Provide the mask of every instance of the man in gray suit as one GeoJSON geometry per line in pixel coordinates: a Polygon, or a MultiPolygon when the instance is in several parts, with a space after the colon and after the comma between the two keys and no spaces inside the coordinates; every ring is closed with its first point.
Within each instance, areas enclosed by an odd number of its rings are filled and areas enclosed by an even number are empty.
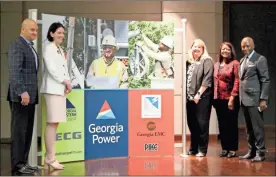
{"type": "Polygon", "coordinates": [[[23,21],[21,29],[21,35],[9,45],[8,52],[8,61],[9,79],[8,94],[7,99],[10,103],[11,115],[11,157],[12,173],[31,174],[35,172],[39,168],[35,167],[32,167],[27,163],[32,139],[34,120],[35,106],[38,102],[38,93],[37,76],[39,63],[37,54],[33,47],[33,42],[32,41],[36,39],[38,31],[38,26],[36,22],[30,19],[27,19],[23,21]]]}
{"type": "Polygon", "coordinates": [[[269,91],[270,81],[267,62],[267,59],[263,56],[254,51],[254,43],[253,39],[249,37],[246,37],[242,40],[241,45],[242,51],[244,55],[240,62],[241,64],[239,73],[240,79],[240,93],[241,107],[243,111],[246,122],[248,141],[249,150],[247,154],[243,156],[240,156],[240,159],[250,159],[253,161],[261,161],[265,160],[265,153],[266,151],[264,137],[264,128],[263,111],[267,108],[267,104],[269,95],[269,91]]]}

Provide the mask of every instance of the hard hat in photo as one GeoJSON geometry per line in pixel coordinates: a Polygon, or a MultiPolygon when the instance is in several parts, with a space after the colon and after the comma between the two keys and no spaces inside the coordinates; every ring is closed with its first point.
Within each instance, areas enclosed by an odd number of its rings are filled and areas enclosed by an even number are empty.
{"type": "Polygon", "coordinates": [[[117,48],[118,51],[119,47],[117,45],[115,37],[114,37],[111,35],[107,35],[103,38],[102,42],[102,46],[113,46],[117,48]]]}
{"type": "Polygon", "coordinates": [[[159,41],[171,49],[173,48],[173,38],[170,36],[165,36],[159,41]]]}

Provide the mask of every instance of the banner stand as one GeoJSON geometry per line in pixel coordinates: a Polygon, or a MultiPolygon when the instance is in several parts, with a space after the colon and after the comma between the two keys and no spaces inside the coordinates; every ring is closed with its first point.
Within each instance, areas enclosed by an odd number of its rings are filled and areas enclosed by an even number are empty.
{"type": "Polygon", "coordinates": [[[187,20],[186,19],[182,19],[182,27],[183,31],[182,40],[182,61],[184,62],[182,65],[182,79],[183,77],[182,84],[182,122],[182,154],[179,155],[182,157],[188,157],[186,149],[186,118],[187,120],[186,111],[186,24],[187,20]]]}
{"type": "MultiPolygon", "coordinates": [[[[33,166],[37,166],[37,157],[38,153],[37,142],[38,137],[37,134],[37,104],[35,108],[34,120],[33,133],[32,137],[32,141],[28,160],[30,165],[33,166]]],[[[37,22],[37,9],[29,9],[28,14],[28,18],[33,20],[37,22]]],[[[37,52],[37,39],[33,41],[34,43],[33,47],[37,52]]]]}

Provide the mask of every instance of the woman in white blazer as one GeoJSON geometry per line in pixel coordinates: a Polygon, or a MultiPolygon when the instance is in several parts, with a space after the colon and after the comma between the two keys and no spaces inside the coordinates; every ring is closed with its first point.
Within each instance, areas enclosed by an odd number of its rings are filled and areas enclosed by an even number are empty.
{"type": "Polygon", "coordinates": [[[44,96],[46,105],[47,113],[47,123],[45,131],[45,137],[46,155],[44,163],[44,168],[49,169],[49,167],[56,169],[62,169],[65,167],[57,161],[55,157],[55,150],[56,132],[59,122],[66,122],[66,94],[70,93],[72,87],[69,76],[66,58],[62,49],[59,45],[63,42],[64,36],[64,26],[60,23],[53,23],[49,28],[47,35],[47,39],[51,42],[46,46],[43,54],[44,64],[44,69],[42,83],[40,91],[44,96]]]}

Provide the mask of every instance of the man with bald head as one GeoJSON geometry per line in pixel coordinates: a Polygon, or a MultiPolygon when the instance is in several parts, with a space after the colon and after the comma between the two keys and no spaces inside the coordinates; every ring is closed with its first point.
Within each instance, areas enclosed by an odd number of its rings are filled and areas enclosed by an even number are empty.
{"type": "Polygon", "coordinates": [[[253,39],[249,37],[245,37],[241,42],[241,48],[244,55],[240,62],[241,64],[239,73],[240,79],[240,94],[241,106],[245,118],[247,130],[249,152],[245,155],[240,157],[240,159],[250,159],[253,161],[261,161],[265,160],[265,153],[266,151],[264,137],[264,127],[263,112],[267,107],[268,100],[269,96],[269,91],[270,81],[267,62],[266,58],[254,50],[255,47],[253,39]]]}
{"type": "Polygon", "coordinates": [[[11,115],[11,155],[12,171],[23,174],[30,174],[34,173],[37,169],[37,167],[32,167],[27,163],[32,139],[34,120],[35,106],[38,102],[38,95],[37,76],[39,63],[38,60],[38,56],[33,46],[33,42],[31,42],[37,38],[38,26],[36,22],[30,19],[25,19],[22,24],[20,36],[16,39],[9,45],[8,52],[8,61],[9,79],[8,94],[7,99],[10,103],[11,115]]]}

